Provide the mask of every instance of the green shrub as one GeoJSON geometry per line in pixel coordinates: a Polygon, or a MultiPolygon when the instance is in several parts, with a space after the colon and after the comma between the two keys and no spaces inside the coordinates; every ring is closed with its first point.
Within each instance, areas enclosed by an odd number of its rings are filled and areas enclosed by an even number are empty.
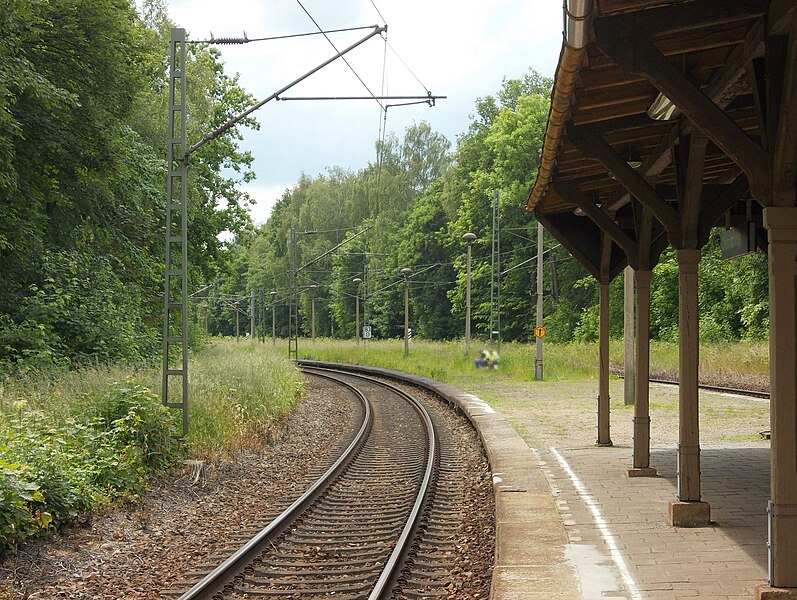
{"type": "MultiPolygon", "coordinates": [[[[31,479],[23,466],[0,459],[0,552],[6,550],[8,546],[26,538],[40,530],[48,527],[51,521],[51,515],[39,508],[43,503],[43,496],[39,489],[38,484],[31,479]]],[[[0,447],[0,452],[6,449],[0,447]]]]}
{"type": "Polygon", "coordinates": [[[169,410],[163,406],[158,397],[146,387],[131,380],[117,385],[95,405],[96,417],[99,421],[102,430],[112,436],[112,444],[125,452],[140,452],[142,465],[149,471],[159,470],[168,467],[179,457],[181,450],[175,443],[179,431],[169,410]]]}
{"type": "Polygon", "coordinates": [[[30,409],[24,399],[15,403],[13,412],[2,415],[3,437],[0,447],[0,551],[28,537],[38,534],[95,508],[138,493],[144,488],[147,475],[166,468],[182,455],[183,445],[177,438],[176,424],[155,395],[142,385],[129,380],[115,385],[77,418],[64,418],[36,409],[30,409]]]}

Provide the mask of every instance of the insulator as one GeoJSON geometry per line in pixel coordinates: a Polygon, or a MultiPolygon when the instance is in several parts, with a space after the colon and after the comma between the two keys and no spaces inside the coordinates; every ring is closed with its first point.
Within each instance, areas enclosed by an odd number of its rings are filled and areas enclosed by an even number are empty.
{"type": "Polygon", "coordinates": [[[250,41],[248,38],[244,37],[245,38],[211,38],[211,43],[218,44],[244,44],[250,41]]]}

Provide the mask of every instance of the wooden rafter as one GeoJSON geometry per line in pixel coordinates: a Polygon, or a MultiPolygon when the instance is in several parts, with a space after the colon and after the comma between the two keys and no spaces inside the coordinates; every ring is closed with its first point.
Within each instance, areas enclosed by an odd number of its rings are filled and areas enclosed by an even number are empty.
{"type": "Polygon", "coordinates": [[[598,18],[594,23],[597,43],[601,49],[627,71],[641,73],[647,78],[664,94],[673,101],[692,124],[700,129],[735,162],[745,170],[755,195],[763,199],[769,197],[768,168],[766,155],[760,146],[754,142],[716,105],[679,70],[647,39],[639,37],[632,32],[619,30],[609,18],[598,18]]]}

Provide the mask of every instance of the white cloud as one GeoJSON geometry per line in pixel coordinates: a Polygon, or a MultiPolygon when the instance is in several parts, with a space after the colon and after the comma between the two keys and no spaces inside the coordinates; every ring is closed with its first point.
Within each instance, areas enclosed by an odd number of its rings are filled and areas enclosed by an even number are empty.
{"type": "MultiPolygon", "coordinates": [[[[419,106],[388,109],[387,128],[400,136],[414,122],[425,120],[452,141],[467,130],[477,97],[496,93],[504,77],[521,77],[530,67],[552,77],[561,46],[562,0],[373,0],[388,23],[387,40],[422,83],[435,94],[448,96],[433,108],[419,106]]],[[[258,179],[252,189],[257,189],[261,205],[256,210],[256,220],[266,219],[273,201],[304,172],[314,176],[333,164],[355,171],[373,159],[380,118],[379,108],[372,101],[330,102],[271,102],[254,114],[262,124],[261,132],[246,131],[244,147],[253,151],[258,179]]],[[[315,27],[295,0],[168,0],[171,19],[190,30],[191,38],[243,36],[244,30],[250,38],[314,31],[315,27]]],[[[240,85],[261,100],[334,55],[334,50],[320,35],[289,40],[219,47],[228,73],[240,72],[240,85]]],[[[320,25],[326,29],[383,24],[370,0],[301,0],[320,25]]],[[[368,95],[366,91],[340,59],[284,94],[288,96],[323,95],[368,95]]],[[[382,89],[383,42],[377,36],[345,56],[375,94],[382,89]]],[[[425,90],[389,49],[386,53],[386,91],[391,94],[425,94],[425,90]]],[[[366,35],[366,30],[333,35],[333,39],[340,50],[366,35]]]]}
{"type": "Polygon", "coordinates": [[[284,192],[292,186],[292,184],[276,184],[272,185],[242,184],[239,189],[248,193],[257,203],[249,207],[249,211],[255,224],[259,225],[267,221],[274,206],[282,196],[284,192]]]}

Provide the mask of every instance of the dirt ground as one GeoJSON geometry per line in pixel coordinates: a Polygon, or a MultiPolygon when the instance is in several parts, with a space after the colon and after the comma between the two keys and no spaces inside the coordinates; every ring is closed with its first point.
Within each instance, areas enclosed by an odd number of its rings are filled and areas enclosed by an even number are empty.
{"type": "MultiPolygon", "coordinates": [[[[503,376],[500,371],[487,383],[482,377],[464,377],[453,384],[480,397],[505,416],[530,446],[538,448],[551,446],[576,448],[593,446],[597,438],[597,404],[598,380],[568,381],[516,382],[503,376]]],[[[700,435],[701,445],[761,442],[768,445],[760,433],[769,429],[769,400],[700,391],[700,435]]],[[[651,443],[652,447],[675,447],[678,443],[678,386],[650,384],[651,443]]],[[[610,435],[614,446],[632,447],[634,406],[624,404],[623,380],[612,378],[610,385],[610,435]]]]}

